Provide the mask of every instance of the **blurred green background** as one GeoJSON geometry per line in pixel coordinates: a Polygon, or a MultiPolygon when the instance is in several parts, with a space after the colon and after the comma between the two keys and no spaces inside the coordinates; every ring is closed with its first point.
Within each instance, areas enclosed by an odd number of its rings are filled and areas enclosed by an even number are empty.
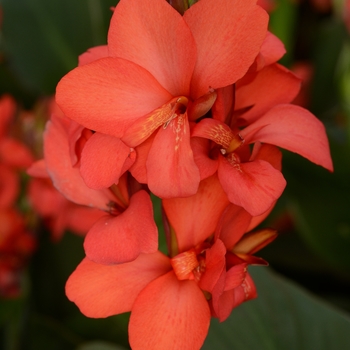
{"type": "MultiPolygon", "coordinates": [[[[350,150],[350,35],[346,24],[345,1],[276,0],[271,11],[270,30],[283,40],[288,52],[280,62],[297,73],[304,67],[309,78],[305,86],[304,103],[327,127],[335,170],[333,174],[291,153],[283,152],[283,172],[288,183],[287,188],[271,216],[263,225],[277,228],[280,234],[277,240],[259,254],[271,263],[269,268],[257,267],[251,269],[258,288],[259,298],[236,309],[224,324],[213,321],[204,349],[339,349],[350,348],[350,150]]],[[[109,21],[115,1],[106,0],[1,0],[2,14],[2,25],[0,37],[0,95],[10,92],[24,109],[31,109],[39,97],[54,95],[56,84],[62,76],[77,65],[77,56],[92,46],[105,44],[109,21]]],[[[108,350],[128,348],[127,335],[128,314],[100,320],[89,319],[80,314],[77,308],[64,295],[64,282],[83,257],[82,238],[68,232],[59,243],[53,243],[43,227],[36,233],[40,243],[23,279],[24,291],[22,297],[14,300],[0,300],[0,348],[5,350],[26,349],[30,350],[51,349],[108,350]]],[[[159,207],[155,214],[159,221],[160,212],[159,207]]]]}

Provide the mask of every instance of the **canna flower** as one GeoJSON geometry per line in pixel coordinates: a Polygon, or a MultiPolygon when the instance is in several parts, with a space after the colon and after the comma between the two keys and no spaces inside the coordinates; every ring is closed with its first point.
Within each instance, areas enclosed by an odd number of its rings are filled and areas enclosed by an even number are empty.
{"type": "Polygon", "coordinates": [[[61,239],[66,228],[77,234],[84,236],[98,219],[105,213],[98,209],[88,207],[76,204],[68,200],[54,187],[46,169],[45,162],[42,160],[34,163],[26,172],[33,177],[30,181],[27,188],[27,195],[30,203],[37,214],[44,219],[45,224],[50,228],[52,240],[57,241],[61,239]],[[83,216],[84,220],[81,219],[83,216]]]}
{"type": "Polygon", "coordinates": [[[256,297],[256,288],[246,269],[249,264],[267,265],[265,261],[252,255],[273,240],[277,234],[272,230],[265,230],[247,234],[245,232],[256,226],[264,217],[254,218],[242,208],[230,204],[215,175],[201,182],[196,196],[163,200],[163,207],[169,227],[168,238],[170,258],[159,252],[151,254],[141,254],[134,261],[120,264],[100,264],[85,258],[68,279],[66,286],[66,293],[69,299],[76,303],[82,313],[89,317],[100,318],[131,311],[129,326],[129,340],[132,349],[180,349],[189,350],[200,349],[208,332],[211,316],[217,317],[222,321],[228,317],[234,307],[245,301],[256,297]]]}
{"type": "Polygon", "coordinates": [[[80,173],[79,166],[72,166],[72,158],[77,162],[79,157],[74,151],[70,150],[71,145],[75,151],[76,145],[69,137],[71,129],[69,120],[63,117],[53,116],[47,124],[44,136],[44,151],[45,165],[55,187],[69,200],[75,203],[100,210],[103,214],[90,229],[85,238],[84,245],[87,256],[94,261],[104,263],[119,263],[134,260],[141,253],[152,253],[157,251],[158,243],[157,228],[154,222],[152,203],[148,193],[134,180],[126,173],[120,178],[118,183],[112,185],[108,188],[101,190],[92,189],[87,186],[80,173]]]}
{"type": "Polygon", "coordinates": [[[300,87],[300,80],[291,72],[276,63],[271,63],[257,71],[248,73],[233,86],[227,87],[219,92],[217,101],[212,110],[213,118],[204,118],[192,128],[192,141],[196,162],[200,168],[201,178],[205,178],[217,172],[221,183],[230,201],[234,204],[241,206],[253,216],[259,215],[267,211],[281,195],[287,183],[281,172],[281,157],[275,145],[299,154],[311,161],[333,172],[333,167],[326,133],[323,124],[313,115],[301,107],[289,104],[296,96],[300,87]],[[195,138],[204,138],[211,142],[200,141],[195,138]],[[250,145],[254,145],[253,151],[250,150],[250,145]]]}
{"type": "Polygon", "coordinates": [[[199,169],[194,160],[190,142],[190,123],[205,115],[214,104],[217,89],[233,84],[245,74],[253,63],[266,37],[268,17],[265,11],[256,4],[256,0],[202,0],[189,8],[182,16],[164,0],[121,0],[114,11],[108,34],[108,46],[96,48],[81,58],[81,65],[66,75],[57,86],[56,101],[66,116],[87,128],[120,139],[128,146],[136,149],[139,161],[130,170],[137,179],[146,181],[152,193],[164,198],[190,196],[197,192],[200,180],[199,169]]]}

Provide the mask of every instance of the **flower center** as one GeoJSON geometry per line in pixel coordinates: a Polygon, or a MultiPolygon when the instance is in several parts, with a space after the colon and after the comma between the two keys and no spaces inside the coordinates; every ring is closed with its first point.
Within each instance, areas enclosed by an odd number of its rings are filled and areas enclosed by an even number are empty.
{"type": "Polygon", "coordinates": [[[174,119],[180,115],[183,115],[186,111],[188,103],[188,98],[181,96],[182,97],[178,97],[175,101],[170,102],[171,107],[171,111],[169,119],[163,124],[163,129],[166,129],[170,122],[174,119]]]}
{"type": "Polygon", "coordinates": [[[197,254],[195,249],[191,249],[177,255],[170,259],[170,262],[173,268],[175,274],[179,280],[186,280],[186,279],[199,281],[201,277],[205,270],[205,258],[203,254],[197,254]]]}

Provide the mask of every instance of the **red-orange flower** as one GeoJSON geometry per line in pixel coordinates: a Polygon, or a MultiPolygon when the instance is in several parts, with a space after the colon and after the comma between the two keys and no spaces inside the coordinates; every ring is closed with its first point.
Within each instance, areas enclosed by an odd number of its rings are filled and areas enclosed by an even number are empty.
{"type": "Polygon", "coordinates": [[[117,263],[134,260],[141,253],[151,253],[156,251],[158,246],[157,228],[154,222],[152,205],[149,195],[133,180],[129,181],[127,172],[120,178],[118,184],[114,184],[104,190],[96,190],[88,187],[81,176],[78,166],[72,166],[72,152],[70,151],[71,139],[69,139],[70,121],[62,117],[53,116],[47,125],[44,137],[45,164],[55,187],[68,199],[75,203],[102,210],[104,214],[96,221],[87,234],[84,245],[87,256],[95,261],[105,263],[117,263]]]}
{"type": "Polygon", "coordinates": [[[137,147],[152,136],[152,142],[147,148],[145,165],[147,182],[151,191],[161,197],[189,196],[197,192],[200,179],[199,171],[193,157],[190,141],[190,122],[204,115],[213,105],[216,95],[215,90],[234,83],[246,73],[258,54],[267,32],[267,14],[256,4],[256,0],[202,0],[194,5],[182,16],[163,0],[121,0],[115,9],[108,34],[108,50],[104,47],[97,49],[97,56],[102,58],[91,61],[88,55],[83,58],[84,64],[74,70],[62,79],[57,88],[57,102],[67,116],[92,130],[120,138],[130,147],[137,147]]]}
{"type": "Polygon", "coordinates": [[[254,257],[254,253],[273,240],[277,233],[271,230],[266,230],[251,234],[244,233],[260,222],[263,217],[255,219],[240,207],[230,205],[215,175],[201,182],[197,194],[191,197],[162,200],[169,227],[169,244],[170,258],[160,253],[142,254],[134,261],[122,264],[100,264],[85,258],[69,278],[66,285],[66,293],[69,299],[75,302],[82,312],[89,317],[105,317],[124,312],[131,311],[129,327],[129,339],[132,349],[176,349],[193,350],[201,347],[207,334],[211,316],[217,317],[222,321],[228,317],[234,307],[256,296],[255,286],[247,271],[247,264],[267,264],[264,260],[254,257]]]}

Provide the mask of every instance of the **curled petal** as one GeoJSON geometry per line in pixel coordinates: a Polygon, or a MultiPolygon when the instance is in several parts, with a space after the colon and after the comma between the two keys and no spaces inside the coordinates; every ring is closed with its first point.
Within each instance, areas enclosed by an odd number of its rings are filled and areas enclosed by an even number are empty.
{"type": "Polygon", "coordinates": [[[273,64],[264,68],[252,76],[248,75],[237,83],[236,92],[235,109],[238,110],[253,106],[248,111],[242,114],[241,118],[250,123],[258,119],[271,108],[278,104],[291,102],[299,92],[301,83],[300,79],[296,77],[293,73],[284,67],[278,64],[273,64]]]}
{"type": "Polygon", "coordinates": [[[194,128],[192,132],[192,137],[201,137],[209,139],[222,146],[226,149],[229,148],[231,142],[234,137],[234,135],[230,128],[224,123],[214,119],[205,118],[198,123],[194,128]]]}
{"type": "Polygon", "coordinates": [[[299,154],[314,163],[320,165],[333,172],[333,166],[327,137],[324,126],[321,121],[308,111],[299,106],[291,105],[278,105],[270,110],[255,122],[250,125],[241,132],[243,137],[247,139],[249,143],[260,141],[278,146],[299,154]]]}
{"type": "Polygon", "coordinates": [[[104,216],[91,228],[86,237],[84,242],[84,246],[87,257],[94,262],[104,264],[111,264],[122,263],[134,260],[142,253],[154,253],[158,247],[158,234],[156,225],[153,218],[153,213],[152,204],[148,194],[142,190],[132,196],[129,207],[121,214],[117,216],[104,216]]]}
{"type": "Polygon", "coordinates": [[[265,212],[272,206],[276,199],[280,197],[286,185],[286,182],[281,173],[266,162],[261,160],[245,163],[236,163],[223,157],[219,157],[219,164],[218,173],[219,179],[231,203],[241,206],[249,213],[253,216],[259,215],[265,212]]]}
{"type": "Polygon", "coordinates": [[[108,203],[114,198],[111,194],[104,192],[91,189],[86,185],[81,176],[79,169],[72,166],[69,149],[67,132],[65,128],[64,124],[60,118],[51,118],[53,119],[47,123],[44,135],[44,156],[47,168],[54,185],[64,196],[75,203],[95,207],[104,210],[108,210],[108,203]]]}
{"type": "Polygon", "coordinates": [[[215,243],[212,246],[212,247],[206,250],[205,267],[205,271],[202,276],[198,284],[201,289],[207,291],[211,293],[214,289],[219,280],[221,275],[225,268],[225,259],[226,249],[223,243],[220,239],[217,239],[215,243]]]}
{"type": "Polygon", "coordinates": [[[194,160],[199,170],[200,174],[200,179],[202,180],[207,178],[213,175],[217,171],[218,165],[218,161],[214,160],[209,157],[210,147],[210,141],[207,139],[199,137],[191,137],[191,147],[193,151],[194,160]]]}
{"type": "Polygon", "coordinates": [[[244,235],[240,241],[235,245],[232,251],[237,254],[239,253],[248,254],[253,254],[263,248],[274,240],[277,236],[277,231],[272,229],[263,229],[258,231],[257,231],[244,235]]]}

